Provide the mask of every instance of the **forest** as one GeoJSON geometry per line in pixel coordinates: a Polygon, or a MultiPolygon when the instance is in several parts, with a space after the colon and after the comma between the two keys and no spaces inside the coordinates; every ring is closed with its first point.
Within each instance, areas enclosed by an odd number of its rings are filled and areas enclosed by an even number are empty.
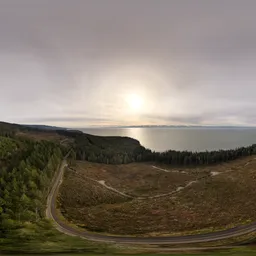
{"type": "Polygon", "coordinates": [[[209,151],[201,152],[181,151],[177,151],[171,150],[161,153],[157,152],[153,152],[149,150],[146,150],[137,156],[137,161],[143,161],[147,162],[148,161],[161,163],[174,165],[181,166],[188,166],[205,165],[216,164],[233,160],[238,159],[242,157],[254,155],[256,154],[256,144],[250,146],[227,150],[209,151]]]}
{"type": "Polygon", "coordinates": [[[62,152],[60,146],[48,141],[37,142],[13,136],[0,136],[0,243],[9,238],[14,236],[27,222],[35,223],[44,218],[46,200],[51,184],[53,176],[62,159],[62,152]]]}
{"type": "MultiPolygon", "coordinates": [[[[45,219],[46,200],[49,192],[52,186],[54,175],[64,157],[70,151],[73,158],[74,152],[69,148],[68,144],[64,146],[52,140],[42,139],[47,132],[34,127],[30,128],[18,125],[5,123],[0,123],[0,254],[5,253],[14,253],[23,254],[30,253],[69,252],[81,252],[88,253],[95,252],[103,254],[108,246],[94,243],[75,237],[71,237],[61,233],[55,229],[50,220],[45,219]],[[29,136],[31,132],[35,134],[39,133],[39,139],[29,136]],[[24,135],[20,136],[21,132],[24,135]]],[[[44,137],[49,139],[49,136],[44,137]]]]}
{"type": "Polygon", "coordinates": [[[141,146],[138,146],[130,150],[119,150],[116,148],[111,146],[107,147],[98,147],[92,144],[83,146],[81,144],[75,148],[76,154],[78,160],[85,160],[93,162],[111,164],[125,164],[133,162],[153,162],[160,163],[169,164],[177,166],[186,166],[207,165],[216,164],[233,160],[238,159],[242,157],[254,155],[256,154],[256,144],[246,147],[242,147],[234,149],[226,150],[207,151],[201,152],[183,151],[179,151],[171,150],[163,152],[155,152],[145,148],[141,146]]]}

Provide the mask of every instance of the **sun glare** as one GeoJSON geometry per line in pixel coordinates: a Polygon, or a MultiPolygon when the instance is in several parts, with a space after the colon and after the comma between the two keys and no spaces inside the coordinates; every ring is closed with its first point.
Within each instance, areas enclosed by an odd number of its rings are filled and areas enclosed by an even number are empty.
{"type": "Polygon", "coordinates": [[[143,100],[139,95],[135,94],[130,94],[127,98],[126,100],[130,108],[131,109],[135,111],[136,111],[140,110],[143,104],[143,100]]]}

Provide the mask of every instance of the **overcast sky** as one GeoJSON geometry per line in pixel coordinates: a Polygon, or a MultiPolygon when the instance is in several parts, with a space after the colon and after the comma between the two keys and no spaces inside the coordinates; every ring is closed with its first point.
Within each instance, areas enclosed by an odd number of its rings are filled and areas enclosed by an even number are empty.
{"type": "Polygon", "coordinates": [[[256,0],[250,0],[118,0],[0,0],[0,120],[12,122],[46,124],[71,127],[84,127],[92,125],[176,124],[213,125],[256,125],[256,0]]]}

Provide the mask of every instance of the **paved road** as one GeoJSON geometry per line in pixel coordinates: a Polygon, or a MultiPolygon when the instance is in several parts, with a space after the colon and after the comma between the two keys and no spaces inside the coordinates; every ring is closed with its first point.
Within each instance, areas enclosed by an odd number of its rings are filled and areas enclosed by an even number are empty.
{"type": "Polygon", "coordinates": [[[58,193],[58,189],[62,181],[65,166],[67,166],[66,162],[64,159],[59,170],[55,177],[55,180],[50,193],[48,197],[47,202],[46,217],[54,221],[56,227],[59,231],[72,236],[79,236],[85,238],[89,240],[107,242],[139,244],[190,244],[215,241],[234,237],[247,234],[256,231],[256,222],[251,224],[233,228],[226,230],[211,233],[182,236],[155,237],[144,237],[112,236],[104,235],[95,233],[91,233],[87,231],[83,231],[77,230],[69,226],[61,221],[58,217],[56,213],[56,198],[58,193]]]}

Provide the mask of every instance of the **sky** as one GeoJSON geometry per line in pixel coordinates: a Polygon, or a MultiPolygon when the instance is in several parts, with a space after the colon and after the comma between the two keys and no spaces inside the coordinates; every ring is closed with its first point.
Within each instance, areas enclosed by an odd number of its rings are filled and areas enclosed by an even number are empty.
{"type": "Polygon", "coordinates": [[[256,126],[256,29],[255,0],[126,0],[0,0],[0,121],[31,124],[43,124],[72,127],[131,125],[227,125],[256,126]]]}

